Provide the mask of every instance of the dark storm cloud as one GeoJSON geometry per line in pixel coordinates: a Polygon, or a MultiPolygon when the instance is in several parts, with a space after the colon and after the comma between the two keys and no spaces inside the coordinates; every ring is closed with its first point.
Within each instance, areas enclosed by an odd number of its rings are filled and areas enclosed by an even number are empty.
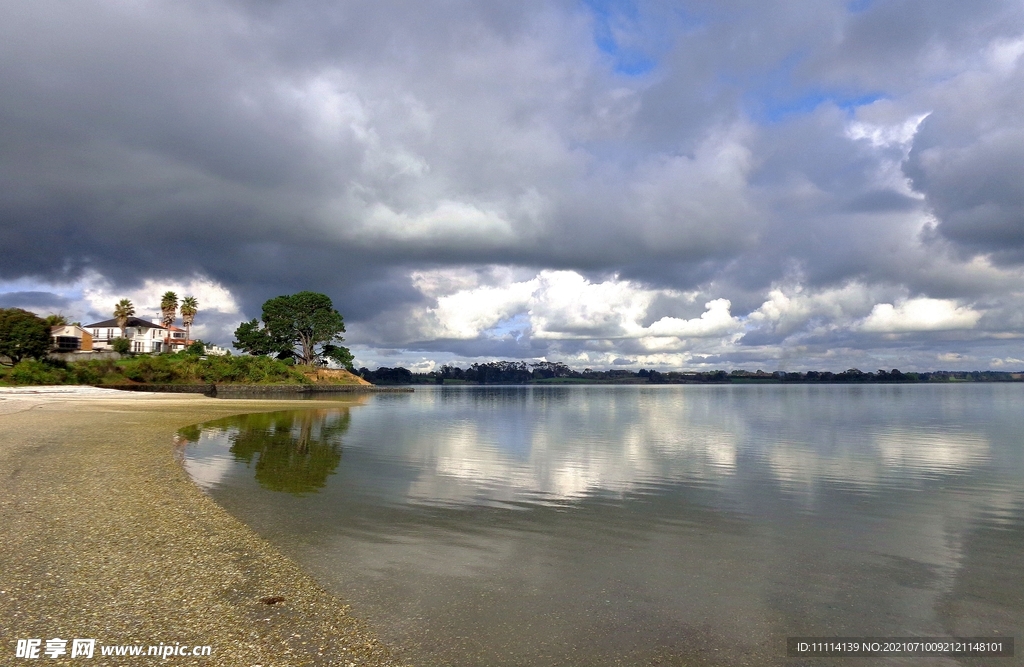
{"type": "Polygon", "coordinates": [[[544,355],[549,347],[533,343],[527,338],[518,340],[510,335],[496,338],[483,340],[447,340],[425,341],[418,343],[414,343],[408,347],[421,351],[436,353],[446,352],[467,359],[494,357],[509,359],[529,359],[544,355]]]}
{"type": "Polygon", "coordinates": [[[71,303],[69,299],[53,293],[36,291],[22,291],[20,292],[9,292],[0,294],[0,308],[17,308],[30,309],[34,311],[57,312],[68,307],[71,303]]]}
{"type": "Polygon", "coordinates": [[[974,115],[959,109],[944,108],[932,114],[924,123],[907,166],[907,173],[912,176],[915,188],[926,194],[938,220],[938,233],[969,251],[994,253],[996,257],[1019,262],[1024,245],[1024,183],[1019,176],[1024,170],[1024,122],[1020,112],[1024,105],[1024,79],[1019,74],[1005,80],[991,82],[993,89],[985,104],[969,103],[974,115]]]}
{"type": "MultiPolygon", "coordinates": [[[[411,273],[492,265],[577,271],[597,284],[615,277],[660,291],[638,322],[700,318],[705,302],[727,297],[734,317],[755,314],[773,289],[841,290],[854,283],[865,297],[840,313],[787,315],[746,332],[748,345],[779,345],[829,317],[851,328],[877,304],[922,297],[975,303],[1009,323],[1018,315],[1019,268],[1024,264],[1024,123],[1019,41],[1024,31],[1024,12],[1018,2],[878,1],[853,10],[844,2],[528,3],[244,2],[3,2],[0,56],[0,280],[32,279],[59,284],[96,274],[126,289],[145,279],[206,275],[232,291],[247,317],[268,297],[307,288],[329,293],[346,316],[352,340],[471,356],[575,354],[607,345],[492,334],[456,342],[430,316],[438,295],[423,292],[411,273]],[[974,259],[989,254],[1003,272],[974,259]]],[[[606,343],[640,355],[639,343],[606,343]]]]}

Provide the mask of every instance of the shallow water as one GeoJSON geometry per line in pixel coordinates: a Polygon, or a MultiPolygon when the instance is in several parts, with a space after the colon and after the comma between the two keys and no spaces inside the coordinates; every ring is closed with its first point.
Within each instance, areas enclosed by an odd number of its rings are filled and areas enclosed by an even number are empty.
{"type": "MultiPolygon", "coordinates": [[[[231,418],[183,430],[186,469],[215,499],[343,597],[410,661],[423,665],[801,664],[784,658],[786,636],[1014,636],[1024,624],[1024,385],[960,384],[956,385],[835,385],[486,387],[418,388],[414,394],[378,394],[328,410],[302,410],[231,418]]],[[[959,664],[948,658],[916,658],[911,665],[959,664]]],[[[1017,658],[988,659],[984,664],[1022,664],[1017,658]]],[[[860,659],[859,665],[904,663],[860,659]]]]}

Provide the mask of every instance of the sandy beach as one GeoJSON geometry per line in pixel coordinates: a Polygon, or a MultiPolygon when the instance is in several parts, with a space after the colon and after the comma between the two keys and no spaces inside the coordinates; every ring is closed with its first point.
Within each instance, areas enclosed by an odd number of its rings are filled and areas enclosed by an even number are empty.
{"type": "MultiPolygon", "coordinates": [[[[295,401],[211,399],[196,395],[141,394],[81,387],[0,389],[0,523],[4,540],[0,553],[0,664],[14,664],[18,639],[54,639],[96,639],[95,657],[86,664],[142,664],[155,658],[101,658],[100,645],[146,645],[212,646],[210,657],[170,656],[165,663],[261,667],[296,665],[392,665],[390,653],[367,626],[351,616],[347,607],[195,487],[174,457],[174,434],[179,427],[226,415],[295,407],[295,401]],[[262,600],[284,598],[272,605],[262,600]]],[[[45,664],[77,664],[68,641],[67,654],[56,660],[40,655],[45,664]]],[[[319,407],[320,401],[305,401],[302,406],[319,407]]]]}

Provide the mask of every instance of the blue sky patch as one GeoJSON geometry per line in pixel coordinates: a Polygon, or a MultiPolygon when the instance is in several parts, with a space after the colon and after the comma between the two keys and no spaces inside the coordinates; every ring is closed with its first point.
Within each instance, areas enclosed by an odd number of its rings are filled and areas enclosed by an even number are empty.
{"type": "Polygon", "coordinates": [[[747,107],[750,115],[761,122],[772,123],[782,122],[794,116],[812,113],[822,104],[830,103],[850,113],[857,108],[885,98],[883,94],[873,93],[854,95],[838,91],[809,90],[792,97],[758,97],[748,96],[747,107]]]}
{"type": "Polygon", "coordinates": [[[628,76],[640,76],[653,70],[659,65],[658,58],[670,48],[673,40],[680,34],[701,27],[704,23],[679,8],[675,9],[667,16],[654,16],[641,11],[639,4],[633,0],[581,0],[594,18],[594,42],[600,51],[612,58],[614,72],[628,76]]]}
{"type": "Polygon", "coordinates": [[[873,4],[873,0],[850,0],[847,4],[847,10],[851,13],[861,13],[867,11],[873,4]]]}
{"type": "Polygon", "coordinates": [[[811,85],[803,85],[794,82],[794,72],[806,55],[802,53],[793,53],[782,61],[776,68],[762,75],[756,85],[751,86],[743,98],[743,104],[749,116],[755,120],[767,124],[779,123],[796,116],[812,113],[823,104],[830,103],[848,112],[853,112],[856,108],[886,98],[880,91],[857,91],[823,88],[811,85]]]}
{"type": "Polygon", "coordinates": [[[511,335],[517,340],[523,336],[525,331],[530,328],[530,319],[527,313],[519,313],[511,318],[507,318],[500,321],[495,325],[486,331],[485,335],[495,338],[502,338],[511,335]]]}

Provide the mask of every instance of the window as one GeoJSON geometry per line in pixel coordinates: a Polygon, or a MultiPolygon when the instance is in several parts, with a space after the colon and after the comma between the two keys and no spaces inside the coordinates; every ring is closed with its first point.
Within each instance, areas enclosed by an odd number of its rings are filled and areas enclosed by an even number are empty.
{"type": "Polygon", "coordinates": [[[55,336],[56,346],[60,351],[71,351],[80,349],[81,339],[73,336],[55,336]]]}

